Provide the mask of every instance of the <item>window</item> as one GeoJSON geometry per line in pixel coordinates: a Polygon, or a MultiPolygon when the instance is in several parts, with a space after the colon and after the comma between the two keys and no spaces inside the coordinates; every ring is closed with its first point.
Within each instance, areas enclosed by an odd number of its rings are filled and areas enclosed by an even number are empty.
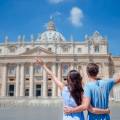
{"type": "Polygon", "coordinates": [[[49,51],[52,51],[52,48],[48,48],[49,51]]]}
{"type": "Polygon", "coordinates": [[[9,85],[8,91],[9,89],[8,93],[8,96],[14,96],[14,85],[9,85]]]}
{"type": "Polygon", "coordinates": [[[41,96],[41,85],[36,85],[36,96],[41,96]]]}
{"type": "Polygon", "coordinates": [[[11,66],[13,65],[9,66],[8,67],[8,75],[15,75],[16,73],[16,66],[11,66]]]}
{"type": "Polygon", "coordinates": [[[48,96],[52,96],[52,89],[48,89],[48,96]]]}
{"type": "Polygon", "coordinates": [[[95,52],[98,53],[99,53],[99,46],[95,46],[95,52]]]}
{"type": "Polygon", "coordinates": [[[68,52],[68,48],[66,47],[64,47],[63,50],[63,52],[68,52]]]}
{"type": "Polygon", "coordinates": [[[25,96],[29,96],[29,89],[27,89],[29,88],[25,89],[25,96]]]}
{"type": "Polygon", "coordinates": [[[29,81],[29,78],[27,78],[24,80],[29,81]]]}
{"type": "Polygon", "coordinates": [[[9,81],[13,81],[15,80],[11,78],[10,80],[9,78],[9,81]]]}
{"type": "Polygon", "coordinates": [[[34,74],[42,74],[42,67],[38,65],[35,65],[34,68],[34,74]]]}
{"type": "Polygon", "coordinates": [[[67,75],[69,69],[69,65],[68,64],[64,64],[63,67],[63,74],[66,75],[67,75]]]}
{"type": "Polygon", "coordinates": [[[30,73],[29,66],[25,66],[25,75],[29,75],[30,74],[29,71],[30,73]]]}
{"type": "Polygon", "coordinates": [[[62,78],[64,79],[65,82],[67,79],[67,77],[62,78]]]}
{"type": "Polygon", "coordinates": [[[48,80],[51,80],[52,76],[51,78],[51,75],[48,74],[47,78],[48,76],[48,80]]]}
{"type": "Polygon", "coordinates": [[[78,48],[78,53],[81,53],[82,49],[80,48],[78,48]]]}

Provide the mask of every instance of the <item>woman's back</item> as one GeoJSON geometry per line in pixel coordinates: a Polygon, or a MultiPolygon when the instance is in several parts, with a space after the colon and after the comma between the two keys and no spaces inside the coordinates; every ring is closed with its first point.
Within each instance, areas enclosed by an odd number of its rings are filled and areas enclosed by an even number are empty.
{"type": "MultiPolygon", "coordinates": [[[[71,96],[67,86],[65,86],[62,92],[63,102],[64,100],[64,106],[72,107],[76,107],[77,105],[75,101],[72,96],[71,96]]],[[[74,120],[84,120],[84,116],[83,112],[78,112],[78,113],[64,114],[64,120],[69,120],[67,119],[74,120]]]]}

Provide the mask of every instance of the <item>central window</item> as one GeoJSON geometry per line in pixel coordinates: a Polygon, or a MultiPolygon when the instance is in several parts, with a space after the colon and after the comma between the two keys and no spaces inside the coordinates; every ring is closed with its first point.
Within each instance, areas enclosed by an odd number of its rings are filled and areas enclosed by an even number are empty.
{"type": "Polygon", "coordinates": [[[8,96],[14,96],[14,85],[9,85],[8,92],[8,96]]]}
{"type": "Polygon", "coordinates": [[[41,96],[41,85],[39,84],[40,85],[36,85],[36,96],[41,96]]]}
{"type": "Polygon", "coordinates": [[[42,67],[38,65],[35,65],[34,68],[34,74],[41,74],[42,72],[42,67]]]}

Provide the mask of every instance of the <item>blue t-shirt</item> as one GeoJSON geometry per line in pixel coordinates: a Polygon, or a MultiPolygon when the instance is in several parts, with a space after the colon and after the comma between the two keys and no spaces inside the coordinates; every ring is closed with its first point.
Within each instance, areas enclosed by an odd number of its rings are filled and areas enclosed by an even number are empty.
{"type": "MultiPolygon", "coordinates": [[[[111,90],[115,83],[116,82],[112,79],[108,79],[110,80],[99,80],[90,82],[85,85],[84,91],[84,95],[85,97],[89,97],[91,102],[91,104],[93,107],[105,109],[108,108],[109,102],[109,95],[111,90]]],[[[88,112],[88,120],[110,120],[110,118],[109,114],[103,114],[99,115],[88,112]]]]}

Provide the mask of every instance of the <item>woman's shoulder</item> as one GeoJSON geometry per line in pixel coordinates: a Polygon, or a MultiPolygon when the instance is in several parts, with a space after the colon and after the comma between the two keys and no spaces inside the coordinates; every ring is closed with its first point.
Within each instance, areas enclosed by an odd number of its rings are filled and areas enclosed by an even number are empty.
{"type": "Polygon", "coordinates": [[[65,93],[69,93],[68,87],[66,86],[65,85],[62,91],[61,90],[62,94],[65,93]]]}
{"type": "Polygon", "coordinates": [[[63,91],[68,91],[68,86],[64,86],[63,91]]]}

